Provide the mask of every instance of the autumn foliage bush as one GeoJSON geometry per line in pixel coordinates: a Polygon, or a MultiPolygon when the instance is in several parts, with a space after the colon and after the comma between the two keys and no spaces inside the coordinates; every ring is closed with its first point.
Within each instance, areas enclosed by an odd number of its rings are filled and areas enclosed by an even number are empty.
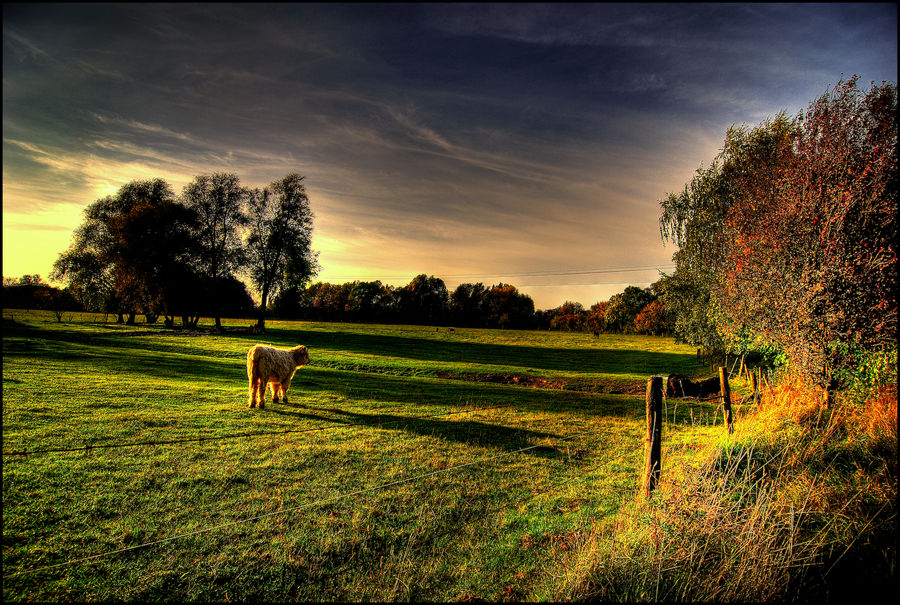
{"type": "Polygon", "coordinates": [[[873,85],[867,93],[858,89],[856,77],[837,85],[792,119],[782,114],[755,127],[731,127],[721,153],[712,166],[701,170],[681,195],[670,195],[662,202],[661,233],[681,246],[675,257],[678,271],[694,278],[709,295],[706,314],[727,343],[750,337],[774,344],[786,353],[792,366],[812,384],[831,389],[846,386],[845,375],[871,351],[895,349],[897,325],[897,89],[895,84],[873,85]]]}
{"type": "Polygon", "coordinates": [[[668,328],[667,312],[663,304],[658,299],[651,302],[640,311],[635,318],[635,331],[641,334],[658,335],[662,335],[666,333],[668,328]]]}
{"type": "MultiPolygon", "coordinates": [[[[896,216],[897,166],[896,88],[885,85],[860,93],[853,78],[817,100],[793,123],[770,127],[776,147],[766,156],[772,162],[762,170],[744,170],[737,175],[737,197],[727,216],[726,229],[730,242],[722,263],[724,288],[720,289],[721,303],[731,321],[748,325],[789,352],[795,365],[810,377],[821,373],[820,384],[831,382],[843,359],[834,343],[843,342],[868,349],[893,342],[897,326],[896,216]]],[[[753,133],[733,132],[727,140],[726,150],[738,163],[745,148],[752,148],[753,133]]]]}

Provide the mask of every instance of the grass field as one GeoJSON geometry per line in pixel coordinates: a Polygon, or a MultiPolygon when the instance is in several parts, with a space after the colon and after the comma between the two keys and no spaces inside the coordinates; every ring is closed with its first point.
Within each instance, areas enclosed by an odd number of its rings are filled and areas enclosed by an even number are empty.
{"type": "MultiPolygon", "coordinates": [[[[554,574],[590,531],[635,497],[643,455],[644,387],[648,375],[698,372],[694,351],[667,338],[586,334],[268,321],[266,335],[166,333],[157,326],[104,324],[104,315],[75,314],[59,324],[50,313],[4,310],[3,333],[3,600],[514,600],[550,598],[558,579],[554,574]],[[290,391],[291,404],[268,404],[264,410],[247,408],[246,350],[257,341],[277,346],[308,345],[312,363],[298,371],[290,391]]],[[[673,460],[723,432],[713,404],[681,404],[666,409],[666,456],[673,460]]],[[[226,328],[246,327],[250,320],[225,320],[226,328]]]]}

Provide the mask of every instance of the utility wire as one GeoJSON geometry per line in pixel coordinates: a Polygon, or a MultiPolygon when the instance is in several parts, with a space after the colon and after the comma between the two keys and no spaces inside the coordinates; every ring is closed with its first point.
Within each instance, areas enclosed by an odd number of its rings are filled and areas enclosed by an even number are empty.
{"type": "Polygon", "coordinates": [[[168,440],[101,444],[66,448],[50,448],[35,450],[26,450],[7,452],[3,452],[2,456],[24,456],[48,453],[65,453],[103,449],[110,449],[154,445],[168,445],[195,442],[215,441],[248,437],[314,432],[346,427],[367,426],[383,426],[403,422],[471,412],[475,412],[513,406],[506,404],[479,408],[467,409],[420,416],[406,417],[400,419],[384,422],[361,422],[345,423],[320,427],[300,429],[286,429],[274,431],[251,432],[220,436],[196,437],[168,440]]]}
{"type": "MultiPolygon", "coordinates": [[[[578,271],[529,272],[486,274],[455,274],[445,275],[441,277],[456,279],[462,278],[475,279],[483,279],[505,277],[537,277],[578,275],[612,273],[670,269],[675,269],[675,264],[664,264],[666,265],[615,268],[593,269],[578,271]]],[[[386,280],[409,279],[408,275],[388,276],[380,277],[374,276],[366,277],[338,276],[331,278],[337,280],[386,280]]]]}
{"type": "Polygon", "coordinates": [[[651,284],[656,282],[648,281],[629,281],[625,282],[602,282],[580,283],[574,283],[558,284],[554,283],[548,284],[527,284],[517,285],[516,288],[537,287],[559,287],[582,286],[598,286],[621,285],[651,284]]]}

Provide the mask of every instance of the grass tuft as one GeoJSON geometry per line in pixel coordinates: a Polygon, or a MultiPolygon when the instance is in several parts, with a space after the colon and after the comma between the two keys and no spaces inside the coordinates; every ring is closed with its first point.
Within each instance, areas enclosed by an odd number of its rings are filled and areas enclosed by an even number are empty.
{"type": "Polygon", "coordinates": [[[768,393],[758,413],[744,416],[735,435],[704,448],[702,464],[665,469],[659,489],[648,502],[635,500],[620,510],[615,522],[598,526],[575,558],[568,562],[564,580],[553,597],[559,599],[630,601],[635,600],[715,601],[828,600],[896,593],[897,402],[896,387],[873,393],[863,406],[847,404],[832,410],[822,410],[820,394],[788,379],[768,393]]]}

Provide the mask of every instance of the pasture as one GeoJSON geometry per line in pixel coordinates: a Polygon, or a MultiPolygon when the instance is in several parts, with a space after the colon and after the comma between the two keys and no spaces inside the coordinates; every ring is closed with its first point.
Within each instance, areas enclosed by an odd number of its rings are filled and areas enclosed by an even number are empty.
{"type": "MultiPolygon", "coordinates": [[[[233,332],[219,335],[165,332],[158,326],[105,324],[103,315],[77,314],[58,324],[51,313],[4,310],[3,335],[3,600],[501,600],[548,599],[558,575],[586,535],[636,495],[643,458],[644,390],[648,375],[699,372],[694,350],[657,337],[371,325],[269,321],[265,336],[233,332]],[[268,404],[264,410],[247,408],[246,350],[256,342],[281,347],[306,344],[312,362],[296,372],[288,404],[268,404]]],[[[668,404],[665,429],[667,459],[687,454],[721,425],[713,404],[668,404]]],[[[247,327],[251,320],[224,320],[227,328],[247,327]]]]}

